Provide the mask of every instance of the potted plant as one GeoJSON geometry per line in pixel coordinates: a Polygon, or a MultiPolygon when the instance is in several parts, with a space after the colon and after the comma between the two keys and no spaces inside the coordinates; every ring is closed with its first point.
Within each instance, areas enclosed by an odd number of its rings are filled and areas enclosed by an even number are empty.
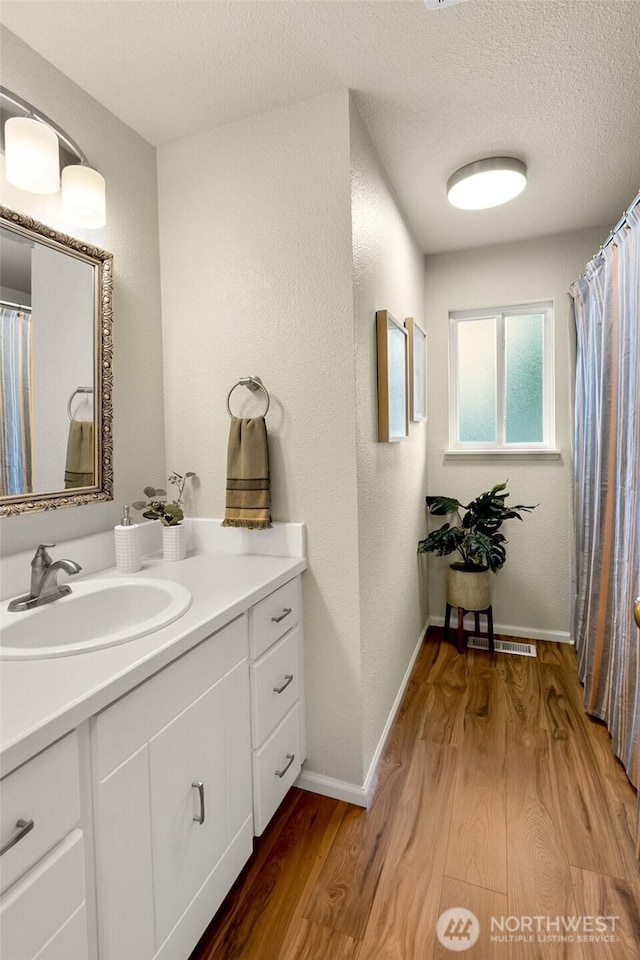
{"type": "Polygon", "coordinates": [[[165,560],[177,560],[184,559],[186,552],[184,533],[184,529],[181,525],[184,515],[182,504],[186,482],[197,475],[189,470],[184,475],[174,472],[168,477],[168,482],[177,488],[177,495],[173,501],[167,502],[165,489],[146,486],[143,491],[148,500],[137,501],[132,504],[135,509],[144,511],[142,516],[148,519],[159,519],[163,529],[163,555],[165,560]]]}
{"type": "Polygon", "coordinates": [[[448,516],[455,513],[454,523],[447,522],[418,543],[418,552],[432,552],[441,557],[457,552],[462,559],[451,564],[447,572],[447,603],[453,607],[462,607],[467,610],[486,610],[491,602],[490,572],[495,573],[502,568],[506,559],[506,537],[499,531],[504,521],[515,518],[522,520],[521,512],[531,512],[537,505],[507,505],[507,483],[496,484],[490,491],[483,493],[466,505],[454,498],[442,496],[426,496],[426,502],[429,514],[436,516],[448,516]],[[467,511],[461,516],[460,509],[467,511]]]}

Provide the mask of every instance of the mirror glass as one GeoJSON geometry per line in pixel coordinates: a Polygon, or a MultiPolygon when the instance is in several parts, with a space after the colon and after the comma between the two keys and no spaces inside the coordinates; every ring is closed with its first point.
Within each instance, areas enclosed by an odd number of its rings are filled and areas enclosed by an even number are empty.
{"type": "Polygon", "coordinates": [[[111,305],[113,257],[105,251],[60,233],[24,215],[0,206],[0,516],[112,499],[112,314],[111,305]]]}

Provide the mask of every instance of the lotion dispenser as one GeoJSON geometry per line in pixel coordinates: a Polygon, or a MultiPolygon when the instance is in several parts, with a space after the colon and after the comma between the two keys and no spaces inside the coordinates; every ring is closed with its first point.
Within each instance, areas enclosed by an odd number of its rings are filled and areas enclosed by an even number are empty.
{"type": "Polygon", "coordinates": [[[129,515],[129,505],[124,505],[121,523],[115,526],[115,545],[116,567],[120,573],[130,574],[140,571],[142,566],[141,557],[141,547],[139,526],[133,523],[129,515]]]}

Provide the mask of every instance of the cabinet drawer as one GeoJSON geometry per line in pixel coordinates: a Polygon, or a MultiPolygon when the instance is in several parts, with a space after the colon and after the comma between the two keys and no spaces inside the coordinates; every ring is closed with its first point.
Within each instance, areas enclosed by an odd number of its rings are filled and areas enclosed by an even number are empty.
{"type": "Polygon", "coordinates": [[[299,583],[297,577],[256,604],[251,610],[250,654],[252,661],[256,659],[291,628],[298,623],[300,610],[299,583]]]}
{"type": "Polygon", "coordinates": [[[79,819],[79,768],[77,738],[75,731],[0,781],[0,838],[3,846],[21,831],[16,825],[18,821],[33,822],[33,828],[3,854],[0,864],[2,892],[4,891],[41,858],[76,825],[79,819]]]}
{"type": "Polygon", "coordinates": [[[300,677],[299,672],[299,630],[295,628],[273,646],[257,661],[250,666],[252,709],[252,730],[253,746],[257,748],[299,698],[300,677]]]}
{"type": "Polygon", "coordinates": [[[279,805],[301,770],[300,743],[300,703],[296,703],[274,732],[260,748],[254,752],[253,759],[254,789],[254,831],[257,836],[261,835],[279,805]]]}
{"type": "Polygon", "coordinates": [[[34,960],[86,960],[88,953],[86,905],[83,904],[36,956],[34,960]]]}
{"type": "MultiPolygon", "coordinates": [[[[9,960],[31,960],[42,951],[44,956],[50,955],[44,949],[55,935],[62,934],[62,928],[85,901],[83,836],[80,830],[75,830],[58,847],[35,867],[0,900],[0,956],[9,960]]],[[[67,958],[88,956],[86,925],[81,924],[79,929],[75,928],[75,952],[67,953],[67,958]]]]}

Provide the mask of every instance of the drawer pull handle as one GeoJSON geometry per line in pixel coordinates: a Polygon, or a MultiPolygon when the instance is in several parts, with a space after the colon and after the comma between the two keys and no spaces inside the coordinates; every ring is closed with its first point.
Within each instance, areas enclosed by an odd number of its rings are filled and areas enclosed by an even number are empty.
{"type": "Polygon", "coordinates": [[[281,687],[274,686],[273,691],[278,694],[282,693],[294,679],[294,675],[290,674],[285,674],[285,682],[281,687]]]}
{"type": "Polygon", "coordinates": [[[286,754],[286,759],[287,757],[288,762],[284,768],[282,771],[277,770],[275,771],[275,775],[281,778],[283,777],[294,761],[296,755],[290,754],[286,754]]]}
{"type": "Polygon", "coordinates": [[[279,623],[289,615],[291,614],[293,608],[283,608],[282,614],[278,617],[271,617],[271,621],[275,623],[279,623]]]}
{"type": "Polygon", "coordinates": [[[10,849],[28,834],[34,827],[34,819],[25,820],[21,818],[16,823],[16,828],[18,828],[18,832],[5,844],[0,848],[0,856],[2,855],[10,849]]]}
{"type": "Polygon", "coordinates": [[[199,793],[200,809],[200,815],[195,815],[192,819],[200,824],[203,824],[205,820],[205,810],[204,787],[203,783],[199,781],[192,781],[192,787],[197,789],[199,793]]]}

